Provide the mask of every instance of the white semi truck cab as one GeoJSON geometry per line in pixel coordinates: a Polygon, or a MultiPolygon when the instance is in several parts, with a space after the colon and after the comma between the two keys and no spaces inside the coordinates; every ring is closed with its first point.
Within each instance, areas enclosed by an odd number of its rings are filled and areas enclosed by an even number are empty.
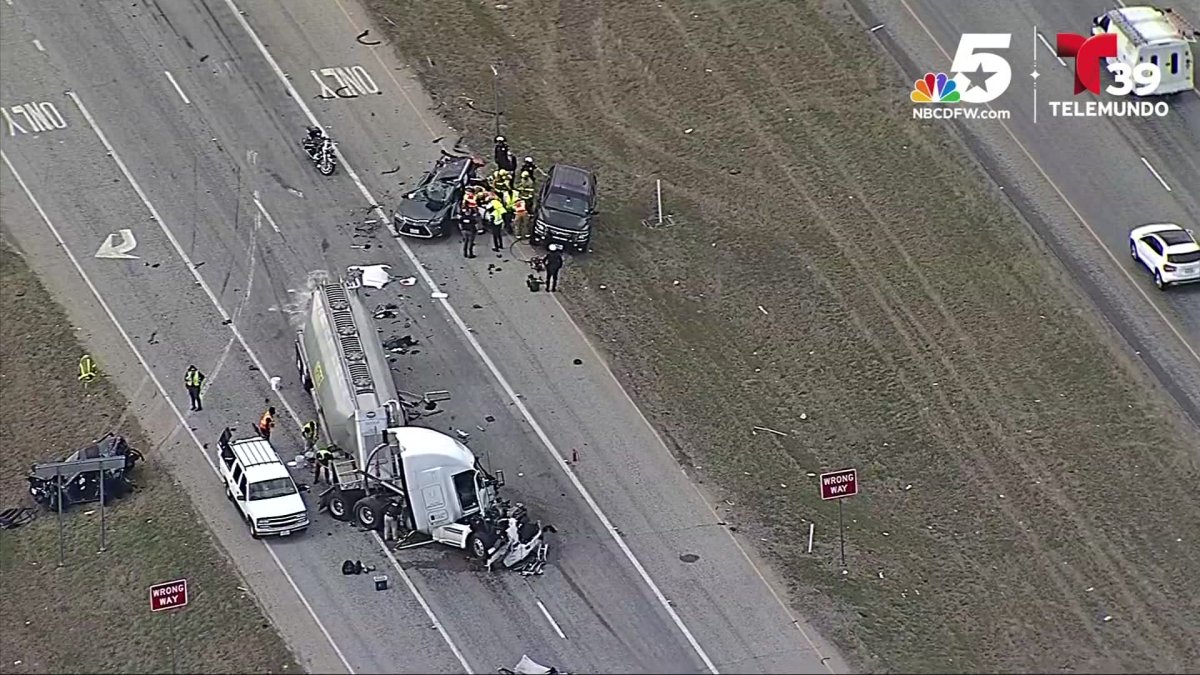
{"type": "Polygon", "coordinates": [[[351,458],[331,461],[333,485],[321,494],[320,508],[340,520],[354,521],[366,529],[380,529],[384,510],[393,499],[403,506],[402,527],[413,544],[433,541],[466,550],[490,564],[500,561],[508,568],[537,551],[537,563],[544,563],[545,546],[541,534],[552,529],[526,522],[524,506],[501,499],[496,491],[504,485],[503,471],[487,472],[464,443],[436,430],[409,425],[408,413],[398,394],[370,313],[359,296],[360,280],[351,275],[350,281],[324,284],[315,289],[306,321],[296,338],[296,359],[301,380],[311,395],[321,417],[324,436],[351,458]]]}

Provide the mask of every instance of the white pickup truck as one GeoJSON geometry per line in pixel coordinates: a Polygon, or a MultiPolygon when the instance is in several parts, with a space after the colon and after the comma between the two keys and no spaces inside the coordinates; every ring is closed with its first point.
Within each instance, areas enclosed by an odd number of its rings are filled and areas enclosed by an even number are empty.
{"type": "Polygon", "coordinates": [[[226,429],[219,440],[221,473],[227,498],[236,505],[248,527],[252,537],[257,538],[267,535],[287,536],[306,529],[309,523],[306,505],[293,479],[269,442],[259,437],[232,441],[230,429],[226,429]]]}

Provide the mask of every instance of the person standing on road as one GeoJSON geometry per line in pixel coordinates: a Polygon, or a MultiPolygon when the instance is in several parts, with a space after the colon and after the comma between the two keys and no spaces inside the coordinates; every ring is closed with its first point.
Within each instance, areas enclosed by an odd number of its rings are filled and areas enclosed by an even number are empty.
{"type": "Polygon", "coordinates": [[[528,213],[526,207],[526,199],[519,199],[515,202],[514,209],[515,213],[514,220],[514,234],[516,239],[521,240],[528,238],[530,234],[528,222],[528,213]]]}
{"type": "Polygon", "coordinates": [[[490,211],[490,221],[489,226],[492,234],[493,242],[493,251],[498,252],[503,251],[503,235],[504,229],[506,208],[498,195],[494,195],[489,205],[490,211]]]}
{"type": "Polygon", "coordinates": [[[559,274],[564,262],[562,254],[560,253],[561,245],[557,244],[550,244],[548,253],[545,259],[546,279],[546,289],[549,293],[557,291],[559,274]]]}
{"type": "Polygon", "coordinates": [[[275,424],[274,418],[276,411],[274,407],[269,407],[262,415],[257,425],[257,429],[260,436],[265,440],[270,441],[271,433],[275,424]]]}
{"type": "Polygon", "coordinates": [[[494,149],[494,160],[497,167],[510,173],[514,171],[516,167],[516,159],[503,136],[497,136],[495,140],[494,149]]]}
{"type": "Polygon", "coordinates": [[[201,388],[205,379],[205,375],[198,370],[195,365],[189,365],[184,375],[185,384],[189,397],[191,411],[202,411],[201,388]]]}
{"type": "Polygon", "coordinates": [[[459,223],[459,227],[463,244],[463,254],[465,258],[475,258],[474,249],[477,230],[475,219],[464,213],[460,218],[459,223]]]}
{"type": "Polygon", "coordinates": [[[385,508],[383,514],[384,533],[383,537],[385,541],[395,541],[399,539],[400,521],[403,509],[398,499],[391,499],[385,508]]]}
{"type": "Polygon", "coordinates": [[[520,199],[518,192],[514,188],[503,193],[503,197],[505,210],[504,217],[505,230],[511,235],[515,235],[513,224],[517,203],[520,199]]]}

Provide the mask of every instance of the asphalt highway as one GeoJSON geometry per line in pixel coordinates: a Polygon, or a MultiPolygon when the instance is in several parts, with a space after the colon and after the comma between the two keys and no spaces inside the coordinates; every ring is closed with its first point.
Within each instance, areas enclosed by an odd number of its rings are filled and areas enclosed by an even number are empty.
{"type": "Polygon", "coordinates": [[[358,6],[332,1],[234,3],[230,0],[104,3],[6,1],[1,5],[4,228],[67,308],[105,370],[123,387],[158,445],[154,458],[171,468],[309,672],[487,672],[527,655],[574,672],[842,672],[846,666],[779,599],[552,296],[530,294],[522,283],[529,269],[510,253],[465,261],[452,241],[400,243],[390,237],[371,201],[392,202],[454,136],[430,111],[431,103],[383,45],[368,46],[355,39],[368,25],[358,6]],[[375,537],[317,514],[308,533],[264,545],[251,540],[212,473],[212,446],[227,424],[244,436],[267,403],[281,408],[276,445],[285,459],[299,452],[298,424],[314,414],[294,374],[293,339],[306,288],[351,264],[391,264],[394,277],[418,276],[417,286],[392,285],[371,294],[369,302],[401,304],[403,316],[378,323],[381,338],[410,333],[421,345],[392,363],[400,390],[451,390],[444,412],[419,424],[471,434],[469,443],[490,467],[505,469],[509,495],[556,528],[545,577],[471,570],[460,552],[430,547],[387,554],[375,537]],[[316,174],[298,144],[312,118],[327,128],[349,164],[329,179],[316,174]],[[182,372],[192,362],[209,375],[204,412],[183,414],[182,372]],[[360,559],[390,577],[390,589],[377,592],[370,578],[340,575],[344,559],[360,559]]]}
{"type": "MultiPolygon", "coordinates": [[[[1196,424],[1200,426],[1200,284],[1158,292],[1149,274],[1129,257],[1128,233],[1133,227],[1154,222],[1174,222],[1200,231],[1200,91],[1193,90],[1161,99],[1171,107],[1166,117],[1132,118],[1060,117],[1053,114],[1050,101],[1091,100],[1093,95],[1072,96],[1073,61],[1057,58],[1052,49],[1058,31],[1090,35],[1091,18],[1116,5],[1097,0],[985,2],[981,0],[870,0],[851,3],[868,26],[884,25],[873,33],[913,79],[928,71],[948,71],[962,33],[1011,33],[1012,46],[1004,55],[1012,66],[1012,85],[989,106],[1010,112],[1007,120],[924,121],[920,123],[956,127],[991,175],[1073,273],[1074,280],[1101,307],[1105,315],[1196,424]]],[[[1174,8],[1194,23],[1200,22],[1200,1],[1173,3],[1174,8]]]]}

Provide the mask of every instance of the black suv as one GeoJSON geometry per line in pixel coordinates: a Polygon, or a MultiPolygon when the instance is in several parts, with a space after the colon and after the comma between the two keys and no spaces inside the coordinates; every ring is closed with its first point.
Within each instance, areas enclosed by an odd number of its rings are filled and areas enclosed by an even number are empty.
{"type": "Polygon", "coordinates": [[[536,198],[531,243],[536,246],[548,242],[564,243],[579,252],[587,252],[592,234],[592,218],[596,212],[597,189],[595,175],[588,170],[561,164],[552,166],[536,198]]]}

